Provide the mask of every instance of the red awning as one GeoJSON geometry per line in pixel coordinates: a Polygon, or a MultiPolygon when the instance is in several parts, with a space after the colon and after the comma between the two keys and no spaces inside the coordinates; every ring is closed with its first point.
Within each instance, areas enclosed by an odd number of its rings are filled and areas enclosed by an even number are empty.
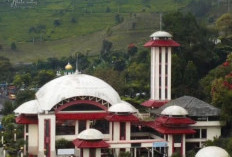
{"type": "Polygon", "coordinates": [[[170,40],[168,40],[151,40],[147,42],[144,46],[145,47],[178,47],[181,45],[173,40],[168,39],[170,40]]]}
{"type": "Polygon", "coordinates": [[[73,142],[74,145],[78,148],[108,148],[110,145],[104,141],[102,140],[97,140],[91,141],[93,140],[87,140],[89,141],[85,140],[75,139],[73,142]]]}
{"type": "Polygon", "coordinates": [[[105,118],[106,120],[116,122],[114,121],[119,122],[138,122],[139,120],[137,117],[131,114],[127,115],[119,115],[111,114],[113,115],[109,115],[105,118]]]}
{"type": "Polygon", "coordinates": [[[196,133],[196,131],[188,127],[167,127],[163,126],[159,123],[155,122],[146,122],[142,124],[144,125],[142,126],[146,126],[152,128],[157,131],[163,134],[192,134],[196,133]]]}
{"type": "Polygon", "coordinates": [[[189,118],[185,117],[171,117],[165,116],[161,116],[157,118],[156,118],[155,122],[161,123],[167,125],[185,125],[194,124],[197,123],[193,120],[189,118]]]}
{"type": "Polygon", "coordinates": [[[17,119],[15,119],[17,124],[38,124],[38,120],[37,116],[30,116],[20,115],[15,118],[17,119]]]}
{"type": "Polygon", "coordinates": [[[109,114],[106,112],[96,112],[94,113],[57,113],[56,115],[56,119],[59,120],[92,120],[103,119],[109,114]]]}
{"type": "Polygon", "coordinates": [[[159,100],[150,100],[152,99],[148,100],[142,103],[142,106],[149,107],[151,107],[158,108],[162,106],[168,102],[167,100],[163,101],[159,100]]]}

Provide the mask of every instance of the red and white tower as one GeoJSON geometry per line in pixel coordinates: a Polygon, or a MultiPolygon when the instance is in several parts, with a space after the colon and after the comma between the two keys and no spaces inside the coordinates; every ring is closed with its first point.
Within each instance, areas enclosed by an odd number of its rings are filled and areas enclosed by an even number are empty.
{"type": "Polygon", "coordinates": [[[171,53],[172,47],[178,47],[181,45],[170,38],[172,38],[172,35],[167,32],[161,31],[157,31],[150,36],[151,40],[147,42],[144,46],[146,47],[150,47],[151,49],[151,69],[150,96],[150,100],[144,102],[142,105],[148,107],[153,107],[158,108],[164,104],[171,100],[171,53]]]}

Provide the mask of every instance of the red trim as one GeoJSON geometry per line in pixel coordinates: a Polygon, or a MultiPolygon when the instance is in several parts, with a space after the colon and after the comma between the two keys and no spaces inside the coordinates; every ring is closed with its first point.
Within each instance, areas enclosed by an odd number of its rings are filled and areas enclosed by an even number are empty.
{"type": "Polygon", "coordinates": [[[117,115],[114,114],[106,116],[106,118],[105,119],[109,121],[120,122],[138,122],[139,120],[137,117],[131,114],[127,115],[117,115]]]}
{"type": "Polygon", "coordinates": [[[176,125],[180,126],[181,125],[186,125],[193,124],[197,123],[193,120],[189,118],[185,117],[179,117],[181,118],[174,117],[163,116],[159,117],[154,121],[160,123],[167,125],[173,126],[176,125]]]}
{"type": "Polygon", "coordinates": [[[112,142],[114,139],[114,122],[112,122],[112,142]]]}
{"type": "Polygon", "coordinates": [[[89,141],[85,140],[75,139],[74,141],[73,139],[73,144],[78,148],[106,148],[110,147],[110,145],[104,141],[102,140],[87,140],[89,141]]]}
{"type": "Polygon", "coordinates": [[[148,100],[142,103],[141,105],[147,107],[153,107],[158,108],[169,102],[169,100],[150,100],[152,99],[148,100]]]}
{"type": "Polygon", "coordinates": [[[16,117],[15,120],[17,124],[38,124],[38,117],[36,116],[30,116],[20,115],[16,117]]]}
{"type": "Polygon", "coordinates": [[[68,107],[73,105],[86,104],[90,104],[98,107],[106,111],[107,111],[107,107],[103,105],[98,102],[89,100],[75,100],[77,101],[72,101],[64,104],[56,109],[55,112],[56,113],[57,113],[62,110],[68,107]]]}
{"type": "Polygon", "coordinates": [[[49,157],[51,156],[51,120],[49,119],[45,119],[44,122],[44,150],[46,150],[46,156],[49,157]],[[48,136],[46,136],[46,132],[47,128],[46,124],[48,121],[48,136]],[[46,145],[48,145],[49,150],[47,150],[46,145]]]}
{"type": "Polygon", "coordinates": [[[93,112],[91,113],[56,113],[56,119],[59,120],[92,120],[103,119],[109,114],[105,112],[93,112]]]}
{"type": "Polygon", "coordinates": [[[181,45],[173,40],[169,39],[170,40],[151,40],[147,42],[144,46],[145,47],[178,47],[181,45]]]}

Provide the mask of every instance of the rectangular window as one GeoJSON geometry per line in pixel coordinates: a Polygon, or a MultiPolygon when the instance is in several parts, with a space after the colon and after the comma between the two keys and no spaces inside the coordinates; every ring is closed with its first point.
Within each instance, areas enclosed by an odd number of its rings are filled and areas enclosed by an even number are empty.
{"type": "Polygon", "coordinates": [[[26,125],[26,133],[28,133],[29,129],[29,125],[27,123],[26,125]]]}
{"type": "Polygon", "coordinates": [[[167,65],[168,61],[168,47],[166,47],[165,50],[165,62],[167,65]]]}
{"type": "Polygon", "coordinates": [[[181,143],[182,141],[182,135],[175,135],[173,136],[174,140],[174,143],[181,143]]]}
{"type": "Polygon", "coordinates": [[[44,139],[45,137],[44,142],[45,155],[48,157],[50,157],[50,120],[49,119],[45,119],[45,131],[44,136],[45,134],[44,139]]]}
{"type": "Polygon", "coordinates": [[[74,135],[75,133],[75,121],[73,120],[60,120],[58,121],[57,119],[56,124],[56,135],[74,135]]]}
{"type": "Polygon", "coordinates": [[[124,122],[120,122],[120,140],[125,140],[126,138],[126,131],[125,133],[126,127],[126,123],[124,122]]]}
{"type": "Polygon", "coordinates": [[[90,149],[89,152],[89,157],[96,157],[96,149],[90,149]]]}
{"type": "Polygon", "coordinates": [[[201,132],[202,138],[207,138],[207,130],[206,129],[202,129],[201,132]]]}
{"type": "Polygon", "coordinates": [[[78,131],[79,133],[85,130],[86,130],[86,120],[79,120],[78,122],[78,126],[79,130],[78,131]]]}

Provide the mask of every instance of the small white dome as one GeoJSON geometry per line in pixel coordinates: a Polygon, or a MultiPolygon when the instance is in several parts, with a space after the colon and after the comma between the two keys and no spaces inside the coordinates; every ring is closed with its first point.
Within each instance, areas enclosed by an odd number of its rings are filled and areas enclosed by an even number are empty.
{"type": "Polygon", "coordinates": [[[99,131],[95,129],[87,129],[83,131],[77,136],[78,139],[87,140],[100,140],[104,138],[103,134],[99,131]]]}
{"type": "Polygon", "coordinates": [[[165,37],[168,38],[172,38],[172,35],[170,33],[163,31],[159,31],[155,32],[149,36],[154,39],[165,37]]]}
{"type": "Polygon", "coordinates": [[[36,94],[36,97],[39,103],[42,110],[51,110],[53,106],[54,106],[61,101],[72,97],[83,96],[91,96],[99,98],[108,102],[111,104],[115,104],[119,102],[121,102],[121,100],[117,92],[108,84],[102,80],[93,76],[88,75],[84,74],[74,74],[70,75],[67,75],[54,79],[42,86],[36,94]]]}
{"type": "Polygon", "coordinates": [[[223,149],[219,147],[215,146],[210,146],[203,148],[199,150],[195,156],[196,157],[230,157],[228,153],[223,149]]]}
{"type": "Polygon", "coordinates": [[[14,110],[14,113],[19,114],[37,114],[42,112],[42,110],[40,108],[39,104],[37,100],[31,100],[29,101],[24,103],[14,110]]]}
{"type": "Polygon", "coordinates": [[[172,106],[170,106],[164,109],[161,113],[163,115],[171,115],[178,116],[183,115],[181,116],[188,115],[188,111],[182,107],[174,105],[172,106]]]}
{"type": "Polygon", "coordinates": [[[136,108],[127,102],[125,101],[120,101],[122,102],[113,105],[107,110],[110,112],[117,113],[119,112],[124,113],[122,112],[127,113],[137,113],[138,111],[136,108]]]}

